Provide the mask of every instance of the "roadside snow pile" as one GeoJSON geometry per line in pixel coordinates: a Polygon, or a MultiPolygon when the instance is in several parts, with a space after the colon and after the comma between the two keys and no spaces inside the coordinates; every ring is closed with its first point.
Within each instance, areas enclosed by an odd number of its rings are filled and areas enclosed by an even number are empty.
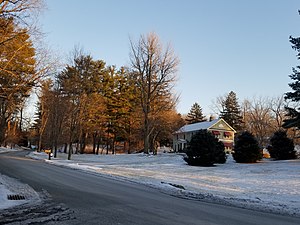
{"type": "Polygon", "coordinates": [[[28,185],[20,182],[15,179],[6,176],[2,174],[0,174],[0,210],[5,209],[19,205],[25,204],[28,203],[35,202],[39,201],[39,197],[37,193],[28,185]],[[13,200],[15,199],[9,200],[8,197],[9,195],[14,196],[22,196],[20,197],[25,199],[17,200],[13,200]]]}
{"type": "MultiPolygon", "coordinates": [[[[17,180],[4,175],[0,173],[0,210],[1,210],[16,206],[30,203],[40,201],[39,195],[28,185],[22,183],[17,180]],[[25,199],[17,200],[9,200],[8,197],[10,195],[14,197],[15,196],[20,196],[25,199]]],[[[0,148],[0,153],[3,153],[13,151],[18,151],[18,150],[1,147],[0,148]]]]}
{"type": "Polygon", "coordinates": [[[47,155],[43,153],[32,152],[30,157],[38,159],[45,159],[46,162],[62,166],[65,166],[86,171],[133,181],[136,182],[146,184],[172,194],[183,197],[201,199],[208,201],[265,211],[300,216],[300,160],[280,161],[275,161],[267,160],[254,164],[237,164],[230,156],[225,164],[212,167],[193,167],[186,164],[181,155],[168,153],[164,154],[152,155],[137,154],[125,155],[72,155],[72,160],[67,161],[67,154],[59,154],[57,159],[47,160],[47,155]]]}

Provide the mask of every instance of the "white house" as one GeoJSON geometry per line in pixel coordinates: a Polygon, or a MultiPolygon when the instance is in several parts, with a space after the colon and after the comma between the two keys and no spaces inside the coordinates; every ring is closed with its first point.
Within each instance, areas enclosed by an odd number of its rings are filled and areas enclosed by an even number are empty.
{"type": "Polygon", "coordinates": [[[185,125],[178,130],[174,133],[173,134],[173,148],[175,152],[177,152],[181,151],[187,146],[187,142],[191,140],[192,137],[197,131],[202,130],[207,130],[213,134],[221,141],[222,141],[225,147],[225,151],[227,152],[231,152],[233,148],[234,136],[236,132],[224,119],[216,119],[211,121],[207,121],[191,124],[185,125]]]}

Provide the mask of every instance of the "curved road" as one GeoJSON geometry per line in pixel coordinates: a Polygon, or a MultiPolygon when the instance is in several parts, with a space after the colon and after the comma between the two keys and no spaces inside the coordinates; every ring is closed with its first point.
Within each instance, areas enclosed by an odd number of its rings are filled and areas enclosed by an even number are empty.
{"type": "Polygon", "coordinates": [[[28,224],[31,222],[24,223],[16,221],[20,220],[29,221],[31,216],[36,217],[33,221],[37,224],[114,224],[134,225],[132,224],[151,225],[184,225],[242,225],[292,225],[300,224],[300,218],[285,216],[271,214],[215,204],[207,203],[200,201],[183,199],[168,195],[146,186],[124,181],[120,181],[82,172],[81,171],[58,167],[41,161],[33,160],[23,157],[27,152],[15,152],[11,153],[0,154],[0,173],[19,179],[22,182],[28,184],[38,192],[46,192],[50,194],[51,198],[39,206],[36,206],[29,210],[17,210],[9,212],[0,217],[0,224],[8,224],[8,221],[13,222],[9,224],[28,224]]]}

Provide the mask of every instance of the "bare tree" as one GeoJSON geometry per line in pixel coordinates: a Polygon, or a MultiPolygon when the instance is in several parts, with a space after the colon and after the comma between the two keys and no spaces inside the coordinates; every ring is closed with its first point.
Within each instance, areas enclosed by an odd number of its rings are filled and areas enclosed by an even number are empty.
{"type": "Polygon", "coordinates": [[[285,118],[285,108],[286,102],[284,98],[284,96],[277,96],[279,97],[275,97],[271,99],[270,100],[270,109],[273,115],[274,119],[274,130],[277,130],[281,128],[283,123],[283,121],[285,118]]]}
{"type": "Polygon", "coordinates": [[[179,64],[179,60],[177,56],[175,56],[174,51],[169,44],[164,50],[158,36],[154,33],[151,33],[146,36],[142,35],[137,43],[130,41],[131,47],[130,59],[132,72],[136,77],[136,85],[139,96],[140,105],[142,109],[144,118],[144,152],[149,154],[150,136],[152,132],[151,127],[151,121],[155,121],[155,115],[161,111],[165,110],[167,108],[171,108],[176,102],[172,90],[176,80],[176,76],[177,68],[179,64]]]}
{"type": "Polygon", "coordinates": [[[249,131],[257,138],[260,145],[261,146],[263,146],[267,144],[268,140],[273,133],[276,129],[274,129],[274,114],[272,113],[270,99],[268,98],[258,97],[260,98],[253,98],[253,100],[245,100],[242,107],[243,109],[243,119],[245,122],[245,129],[249,131]]]}

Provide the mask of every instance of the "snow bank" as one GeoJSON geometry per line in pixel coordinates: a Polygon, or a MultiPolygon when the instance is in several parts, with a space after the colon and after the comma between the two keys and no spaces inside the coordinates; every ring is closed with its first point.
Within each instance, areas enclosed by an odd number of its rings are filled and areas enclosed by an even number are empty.
{"type": "MultiPolygon", "coordinates": [[[[32,203],[35,202],[40,201],[40,199],[38,193],[33,190],[29,185],[25,184],[22,183],[17,180],[4,175],[0,173],[0,210],[6,209],[12,207],[19,205],[32,203]],[[8,200],[8,195],[19,195],[24,196],[25,200],[8,200]]],[[[17,151],[19,150],[0,147],[0,153],[3,153],[13,151],[17,151]]]]}
{"type": "Polygon", "coordinates": [[[39,196],[29,185],[21,183],[15,179],[6,176],[2,174],[0,174],[0,210],[5,209],[19,205],[26,204],[39,201],[39,196]],[[19,195],[24,196],[25,200],[8,200],[8,195],[19,195]]]}
{"type": "Polygon", "coordinates": [[[32,152],[30,157],[38,159],[43,159],[49,163],[72,168],[114,177],[120,179],[124,179],[149,185],[172,194],[188,198],[204,199],[204,200],[253,209],[291,215],[300,216],[300,160],[280,161],[276,161],[266,160],[256,164],[237,164],[230,156],[226,164],[210,167],[193,167],[186,164],[181,155],[167,153],[154,156],[142,154],[120,155],[72,155],[72,160],[68,161],[66,154],[59,154],[58,159],[47,160],[47,155],[43,153],[32,152]]]}

